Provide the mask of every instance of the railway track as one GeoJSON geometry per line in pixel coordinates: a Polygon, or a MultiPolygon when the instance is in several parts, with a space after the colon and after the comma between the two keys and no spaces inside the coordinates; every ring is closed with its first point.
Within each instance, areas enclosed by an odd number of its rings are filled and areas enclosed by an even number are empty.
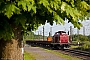
{"type": "Polygon", "coordinates": [[[67,49],[63,50],[55,50],[53,51],[57,51],[67,55],[76,56],[77,58],[81,58],[83,60],[90,60],[90,53],[85,51],[78,50],[74,49],[67,49]]]}

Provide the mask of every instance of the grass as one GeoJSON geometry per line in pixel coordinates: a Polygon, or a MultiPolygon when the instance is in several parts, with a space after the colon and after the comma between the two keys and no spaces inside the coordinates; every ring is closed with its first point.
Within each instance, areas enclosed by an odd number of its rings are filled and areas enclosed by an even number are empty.
{"type": "Polygon", "coordinates": [[[24,55],[24,60],[36,60],[33,55],[32,55],[29,53],[25,52],[24,55]]]}
{"type": "Polygon", "coordinates": [[[79,46],[70,45],[72,46],[70,48],[76,49],[74,48],[79,48],[79,46]]]}
{"type": "Polygon", "coordinates": [[[46,49],[43,50],[47,50],[45,51],[50,52],[61,57],[61,58],[65,58],[67,60],[82,60],[73,56],[67,55],[54,51],[46,49]]]}

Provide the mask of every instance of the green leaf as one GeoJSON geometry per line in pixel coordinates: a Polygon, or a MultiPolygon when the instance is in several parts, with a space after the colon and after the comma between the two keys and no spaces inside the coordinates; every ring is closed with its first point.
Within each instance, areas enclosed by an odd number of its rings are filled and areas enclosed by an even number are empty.
{"type": "Polygon", "coordinates": [[[32,9],[34,12],[35,14],[36,12],[36,6],[33,6],[32,9]]]}
{"type": "Polygon", "coordinates": [[[32,7],[32,5],[28,4],[27,6],[28,8],[29,13],[30,12],[32,7]]]}
{"type": "Polygon", "coordinates": [[[18,4],[18,6],[22,6],[23,10],[26,11],[27,11],[27,6],[26,8],[27,4],[26,3],[28,2],[25,1],[19,1],[18,4]]]}
{"type": "Polygon", "coordinates": [[[20,9],[15,6],[15,5],[11,3],[12,4],[9,3],[7,4],[3,7],[1,11],[3,12],[0,12],[5,14],[3,15],[6,15],[9,19],[14,13],[19,14],[20,14],[20,9]]]}
{"type": "Polygon", "coordinates": [[[39,3],[39,4],[43,4],[43,6],[47,7],[49,4],[50,3],[46,0],[40,0],[39,3]]]}

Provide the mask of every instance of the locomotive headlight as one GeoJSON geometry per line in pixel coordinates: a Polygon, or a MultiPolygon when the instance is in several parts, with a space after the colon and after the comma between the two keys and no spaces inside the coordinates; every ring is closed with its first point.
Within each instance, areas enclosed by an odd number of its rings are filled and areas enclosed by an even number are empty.
{"type": "Polygon", "coordinates": [[[60,42],[61,44],[61,39],[60,42]]]}

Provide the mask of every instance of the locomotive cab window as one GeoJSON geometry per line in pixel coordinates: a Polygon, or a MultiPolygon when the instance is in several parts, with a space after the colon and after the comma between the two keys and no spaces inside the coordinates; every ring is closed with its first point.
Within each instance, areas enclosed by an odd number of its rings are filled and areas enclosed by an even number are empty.
{"type": "Polygon", "coordinates": [[[56,33],[56,35],[60,35],[60,33],[56,33]]]}

